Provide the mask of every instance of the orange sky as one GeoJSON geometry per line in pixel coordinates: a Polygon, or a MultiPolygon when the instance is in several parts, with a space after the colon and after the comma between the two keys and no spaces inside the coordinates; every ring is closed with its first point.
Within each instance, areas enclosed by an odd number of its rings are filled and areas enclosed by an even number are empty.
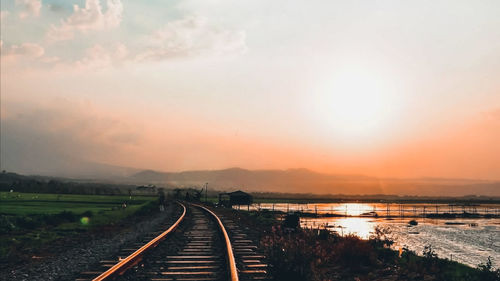
{"type": "Polygon", "coordinates": [[[239,167],[254,169],[282,169],[302,167],[324,172],[358,174],[388,177],[439,177],[500,179],[500,20],[495,12],[500,9],[498,1],[467,2],[443,1],[430,5],[423,3],[340,3],[327,1],[313,4],[295,2],[271,3],[260,1],[235,5],[229,1],[180,0],[164,5],[115,0],[111,1],[85,0],[86,6],[74,11],[72,3],[33,0],[33,7],[2,2],[1,112],[2,122],[1,148],[2,168],[36,174],[40,159],[65,159],[62,163],[49,160],[42,165],[53,166],[53,171],[76,161],[89,161],[121,166],[169,171],[239,167]]]}

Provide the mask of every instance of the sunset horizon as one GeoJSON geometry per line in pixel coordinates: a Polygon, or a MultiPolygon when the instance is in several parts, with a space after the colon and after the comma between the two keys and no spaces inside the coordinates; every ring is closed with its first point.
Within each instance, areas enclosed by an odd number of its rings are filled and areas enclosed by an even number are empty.
{"type": "Polygon", "coordinates": [[[267,13],[255,13],[258,3],[237,5],[215,1],[211,4],[193,0],[175,1],[151,11],[148,5],[116,0],[88,0],[73,4],[55,1],[22,1],[2,2],[1,169],[23,173],[62,169],[84,162],[166,171],[172,171],[244,167],[250,169],[274,169],[305,168],[324,173],[351,174],[404,178],[427,177],[500,180],[500,80],[500,47],[499,21],[491,7],[495,2],[476,3],[473,10],[465,5],[443,5],[444,9],[423,5],[328,3],[319,6],[291,3],[285,7],[269,4],[267,13]],[[303,18],[305,22],[294,22],[291,18],[303,18]],[[150,17],[144,17],[141,11],[151,12],[150,17]]]}
{"type": "Polygon", "coordinates": [[[303,1],[295,0],[148,0],[0,0],[0,280],[89,280],[336,281],[392,281],[401,280],[500,281],[500,0],[469,1],[465,0],[406,1],[336,0],[303,1]]]}

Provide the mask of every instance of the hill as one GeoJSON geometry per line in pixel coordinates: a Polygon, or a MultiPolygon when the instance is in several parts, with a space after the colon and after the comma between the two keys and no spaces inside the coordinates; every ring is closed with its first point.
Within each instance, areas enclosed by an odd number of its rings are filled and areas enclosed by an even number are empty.
{"type": "Polygon", "coordinates": [[[207,182],[213,187],[222,190],[231,190],[242,189],[255,192],[313,193],[320,194],[387,194],[421,196],[462,196],[473,195],[500,196],[500,182],[483,181],[483,180],[429,178],[413,179],[400,179],[380,178],[357,175],[340,175],[320,173],[305,169],[271,170],[249,170],[238,168],[229,168],[231,169],[215,170],[185,171],[176,173],[147,170],[136,173],[128,178],[132,181],[138,183],[166,184],[184,187],[193,186],[201,186],[207,182]]]}

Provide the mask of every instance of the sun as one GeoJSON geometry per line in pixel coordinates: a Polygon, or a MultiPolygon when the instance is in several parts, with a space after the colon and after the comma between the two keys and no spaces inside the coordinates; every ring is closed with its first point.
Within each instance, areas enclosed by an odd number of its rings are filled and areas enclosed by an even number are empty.
{"type": "Polygon", "coordinates": [[[380,130],[390,119],[393,111],[396,106],[397,96],[393,82],[385,77],[376,72],[372,72],[361,69],[353,69],[351,68],[336,72],[319,82],[314,99],[315,107],[315,115],[323,122],[336,132],[346,135],[363,136],[371,134],[380,130]]]}

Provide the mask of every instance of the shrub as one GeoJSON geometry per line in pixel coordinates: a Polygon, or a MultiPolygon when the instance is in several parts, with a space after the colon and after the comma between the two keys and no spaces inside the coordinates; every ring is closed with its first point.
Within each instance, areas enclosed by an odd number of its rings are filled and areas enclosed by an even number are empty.
{"type": "Polygon", "coordinates": [[[83,217],[89,217],[89,218],[93,216],[93,212],[89,210],[86,211],[81,214],[83,217]]]}
{"type": "Polygon", "coordinates": [[[10,232],[16,229],[16,226],[13,221],[13,218],[8,216],[2,215],[0,215],[0,234],[5,234],[10,232]]]}
{"type": "Polygon", "coordinates": [[[73,222],[78,220],[78,216],[72,212],[68,211],[64,211],[60,213],[55,216],[60,219],[62,220],[60,221],[69,222],[73,222]]]}
{"type": "Polygon", "coordinates": [[[141,216],[146,215],[158,210],[158,206],[159,202],[160,201],[157,200],[149,202],[140,208],[135,214],[141,216]]]}
{"type": "Polygon", "coordinates": [[[269,234],[263,237],[261,242],[267,256],[270,267],[270,271],[275,280],[312,280],[397,280],[423,280],[451,280],[464,281],[495,280],[500,281],[500,270],[493,271],[491,260],[479,266],[479,269],[473,269],[465,265],[443,259],[439,259],[432,246],[426,246],[422,257],[404,247],[400,258],[397,252],[390,249],[391,241],[387,231],[380,229],[375,231],[370,240],[363,240],[354,235],[340,236],[325,230],[316,230],[304,229],[292,232],[288,232],[279,227],[274,226],[269,234]]]}
{"type": "Polygon", "coordinates": [[[334,251],[338,262],[344,265],[354,268],[358,268],[361,266],[365,266],[372,265],[376,259],[375,251],[372,246],[368,241],[360,239],[358,236],[352,235],[348,235],[343,237],[334,246],[334,251]]]}
{"type": "Polygon", "coordinates": [[[423,257],[430,260],[437,259],[438,257],[431,245],[426,245],[425,247],[424,245],[424,249],[422,253],[423,257]]]}
{"type": "Polygon", "coordinates": [[[272,265],[271,270],[276,280],[328,280],[327,276],[336,268],[340,267],[355,271],[359,271],[360,268],[375,264],[377,260],[377,256],[371,243],[354,235],[350,235],[341,237],[326,230],[314,230],[304,229],[293,232],[286,232],[280,227],[274,226],[270,235],[266,236],[261,240],[269,260],[272,265]]]}
{"type": "Polygon", "coordinates": [[[280,226],[274,226],[270,235],[266,236],[262,239],[262,243],[267,251],[266,253],[273,266],[271,270],[276,280],[288,280],[292,281],[297,280],[312,280],[315,273],[314,268],[318,265],[315,263],[321,263],[326,260],[321,260],[321,256],[316,257],[316,254],[320,253],[321,249],[317,248],[314,239],[309,239],[310,235],[309,231],[305,230],[294,233],[285,233],[280,226]]]}
{"type": "Polygon", "coordinates": [[[374,246],[379,247],[388,247],[393,246],[394,242],[391,235],[392,233],[390,228],[388,227],[384,227],[376,226],[373,233],[370,237],[370,240],[374,246]]]}
{"type": "Polygon", "coordinates": [[[494,270],[492,263],[491,257],[488,257],[487,261],[483,265],[483,263],[478,265],[478,269],[480,270],[480,276],[481,280],[490,281],[496,281],[500,280],[500,269],[494,270]]]}
{"type": "Polygon", "coordinates": [[[40,216],[43,220],[45,224],[51,226],[55,226],[61,223],[62,223],[63,219],[60,216],[56,215],[40,215],[40,216]]]}
{"type": "Polygon", "coordinates": [[[38,216],[24,216],[22,217],[18,217],[16,221],[16,223],[20,228],[29,229],[31,230],[39,227],[43,225],[42,219],[41,221],[38,216]]]}

